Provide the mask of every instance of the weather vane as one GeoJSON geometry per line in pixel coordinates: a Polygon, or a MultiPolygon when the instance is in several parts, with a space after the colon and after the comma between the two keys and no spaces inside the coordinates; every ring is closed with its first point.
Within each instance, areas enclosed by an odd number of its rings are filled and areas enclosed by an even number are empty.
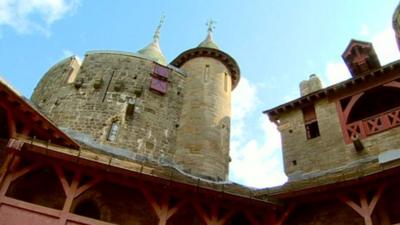
{"type": "Polygon", "coordinates": [[[210,18],[207,22],[206,24],[208,27],[208,32],[210,33],[214,31],[215,27],[216,21],[215,21],[210,18]]]}

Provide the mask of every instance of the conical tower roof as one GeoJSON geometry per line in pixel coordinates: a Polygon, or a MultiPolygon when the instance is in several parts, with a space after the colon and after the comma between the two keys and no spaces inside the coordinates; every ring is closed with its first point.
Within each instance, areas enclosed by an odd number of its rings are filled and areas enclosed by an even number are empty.
{"type": "Polygon", "coordinates": [[[160,21],[160,24],[158,25],[154,35],[151,43],[142,49],[137,52],[155,61],[160,64],[165,65],[167,64],[166,61],[165,57],[162,52],[159,44],[160,34],[160,30],[162,25],[164,21],[164,16],[163,16],[160,21]]]}
{"type": "Polygon", "coordinates": [[[224,64],[229,71],[232,78],[232,91],[236,87],[240,79],[240,69],[238,65],[234,59],[230,55],[219,49],[218,45],[214,41],[212,37],[215,22],[210,19],[207,23],[208,27],[208,31],[207,36],[197,47],[187,50],[182,53],[171,62],[170,64],[178,68],[182,66],[187,62],[192,59],[198,57],[208,57],[213,58],[219,61],[224,64]]]}
{"type": "Polygon", "coordinates": [[[197,46],[200,47],[204,47],[208,48],[219,49],[218,45],[214,42],[212,35],[214,28],[215,28],[214,25],[215,22],[213,20],[209,20],[207,24],[208,26],[208,30],[207,37],[197,46]]]}

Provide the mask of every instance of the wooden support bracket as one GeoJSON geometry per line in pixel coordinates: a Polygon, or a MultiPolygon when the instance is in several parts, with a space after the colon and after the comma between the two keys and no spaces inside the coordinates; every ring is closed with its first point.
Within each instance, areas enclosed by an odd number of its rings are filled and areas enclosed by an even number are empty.
{"type": "Polygon", "coordinates": [[[346,204],[354,210],[362,217],[364,218],[365,225],[373,225],[372,218],[372,214],[376,206],[386,187],[386,184],[383,184],[379,186],[377,190],[374,194],[371,201],[369,203],[368,200],[367,195],[365,190],[361,190],[358,192],[358,196],[360,201],[360,205],[355,202],[345,195],[343,194],[338,195],[338,197],[342,202],[346,204]]]}

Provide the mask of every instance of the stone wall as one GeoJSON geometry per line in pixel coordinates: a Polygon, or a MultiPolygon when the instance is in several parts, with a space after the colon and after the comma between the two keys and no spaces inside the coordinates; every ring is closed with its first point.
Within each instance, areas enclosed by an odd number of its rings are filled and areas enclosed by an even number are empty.
{"type": "Polygon", "coordinates": [[[175,149],[176,129],[179,119],[183,96],[182,88],[184,84],[184,75],[175,69],[171,68],[171,73],[168,83],[168,89],[166,95],[161,95],[149,89],[151,75],[156,64],[152,61],[138,56],[134,54],[114,52],[88,52],[73,82],[68,77],[73,73],[67,73],[70,60],[65,60],[51,68],[43,78],[32,95],[32,101],[38,105],[39,109],[47,115],[60,127],[65,128],[88,135],[96,142],[105,145],[128,149],[134,153],[138,153],[149,159],[158,160],[164,159],[171,160],[175,149]],[[112,141],[108,140],[110,130],[113,123],[117,124],[116,138],[112,141]]]}
{"type": "Polygon", "coordinates": [[[307,139],[303,116],[301,109],[296,109],[281,115],[279,119],[280,121],[280,128],[282,140],[285,170],[290,179],[299,179],[312,173],[321,175],[335,171],[339,168],[344,169],[366,161],[376,159],[379,154],[400,145],[400,127],[395,128],[373,135],[361,140],[364,146],[364,150],[357,152],[352,144],[345,144],[335,103],[323,98],[315,103],[315,108],[320,134],[317,138],[307,139]]]}

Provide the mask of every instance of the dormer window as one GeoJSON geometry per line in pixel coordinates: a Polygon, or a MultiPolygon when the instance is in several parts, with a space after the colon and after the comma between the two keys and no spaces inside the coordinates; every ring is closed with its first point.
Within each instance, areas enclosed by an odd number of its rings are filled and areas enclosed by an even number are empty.
{"type": "Polygon", "coordinates": [[[309,105],[309,106],[302,108],[303,117],[305,126],[306,134],[307,139],[312,139],[320,136],[319,128],[317,119],[314,105],[309,105]]]}
{"type": "Polygon", "coordinates": [[[372,43],[355,40],[352,40],[342,55],[342,57],[348,68],[353,77],[362,75],[368,72],[380,67],[380,63],[374,50],[372,43]]]}

